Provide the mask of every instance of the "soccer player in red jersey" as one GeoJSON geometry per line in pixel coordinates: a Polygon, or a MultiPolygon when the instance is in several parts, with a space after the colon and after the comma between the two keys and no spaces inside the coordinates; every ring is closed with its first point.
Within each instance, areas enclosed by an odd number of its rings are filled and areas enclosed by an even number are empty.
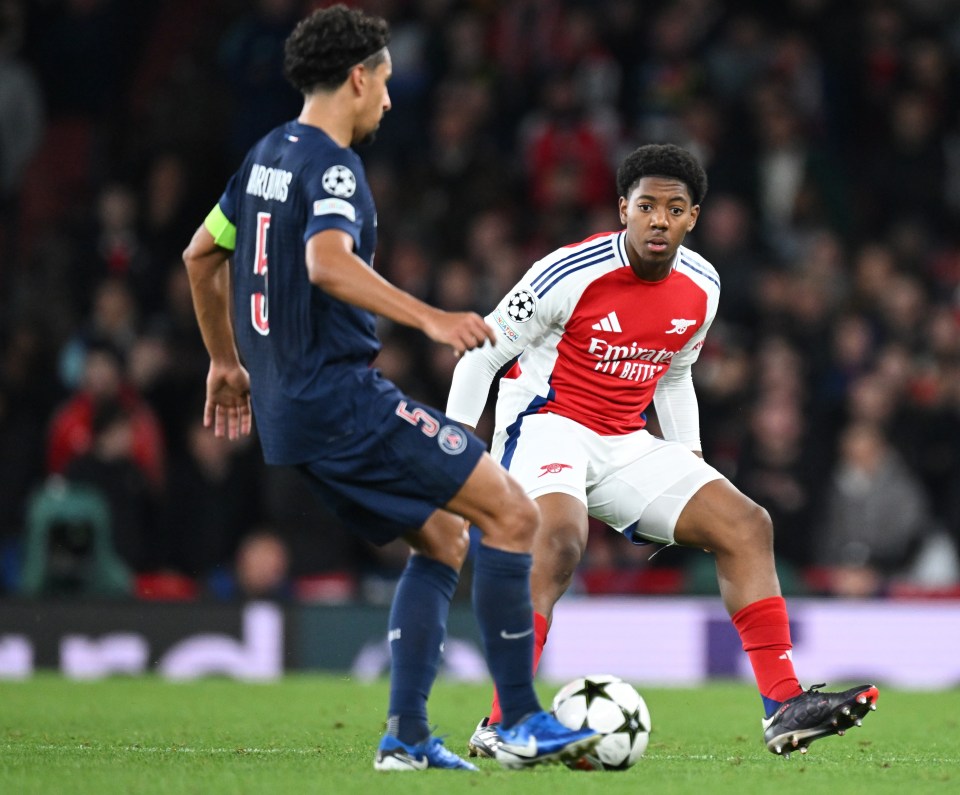
{"type": "MultiPolygon", "coordinates": [[[[678,146],[653,144],[640,147],[625,159],[617,173],[621,231],[602,234],[557,250],[537,261],[487,318],[498,342],[467,353],[455,369],[446,414],[472,428],[477,424],[494,374],[516,357],[516,361],[500,381],[492,454],[518,479],[540,508],[542,522],[535,536],[531,584],[535,616],[534,666],[538,663],[556,603],[568,587],[588,541],[588,516],[601,520],[631,540],[698,547],[714,554],[721,595],[751,662],[765,709],[764,740],[773,753],[805,752],[811,741],[856,726],[878,698],[877,688],[869,684],[838,693],[802,689],[794,672],[788,617],[775,569],[770,515],[702,459],[697,401],[691,371],[718,308],[720,277],[710,263],[681,243],[698,221],[708,177],[694,157],[678,146]],[[645,429],[645,411],[653,401],[664,438],[656,438],[645,429]]],[[[470,741],[470,755],[489,755],[497,750],[499,710],[495,697],[491,715],[481,722],[470,741]]]]}

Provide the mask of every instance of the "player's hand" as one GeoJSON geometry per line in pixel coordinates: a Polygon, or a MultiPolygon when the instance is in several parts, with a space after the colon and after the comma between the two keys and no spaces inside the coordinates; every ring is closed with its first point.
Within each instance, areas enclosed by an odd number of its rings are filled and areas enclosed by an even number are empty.
{"type": "Polygon", "coordinates": [[[457,356],[467,351],[481,346],[488,341],[496,345],[496,339],[493,331],[486,323],[481,316],[473,312],[448,312],[437,309],[424,325],[423,331],[434,341],[451,346],[457,356]]]}
{"type": "Polygon", "coordinates": [[[236,439],[251,432],[252,420],[252,413],[250,397],[250,378],[245,368],[238,363],[230,366],[219,366],[211,363],[207,378],[204,414],[204,427],[213,427],[215,436],[236,439]]]}

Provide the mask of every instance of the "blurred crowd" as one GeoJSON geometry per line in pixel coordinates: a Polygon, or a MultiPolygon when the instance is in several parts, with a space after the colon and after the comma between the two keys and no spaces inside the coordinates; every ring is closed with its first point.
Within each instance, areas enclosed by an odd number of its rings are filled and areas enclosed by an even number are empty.
{"type": "MultiPolygon", "coordinates": [[[[623,156],[642,142],[671,141],[691,149],[705,165],[711,182],[698,225],[686,243],[715,264],[724,284],[719,314],[696,369],[705,457],[772,513],[785,592],[848,595],[960,593],[957,554],[960,538],[960,5],[950,0],[670,0],[371,0],[356,4],[391,20],[392,109],[364,156],[380,217],[377,268],[395,284],[442,308],[489,311],[534,260],[557,247],[618,226],[614,173],[623,156]]],[[[403,553],[355,542],[289,471],[264,467],[255,437],[241,444],[217,440],[201,423],[207,359],[195,325],[181,251],[254,140],[299,112],[300,98],[282,79],[282,42],[300,17],[321,3],[296,0],[0,0],[0,593],[77,592],[95,568],[89,561],[105,537],[114,576],[102,575],[102,590],[145,598],[254,597],[330,600],[388,598],[403,553]],[[81,508],[89,495],[108,512],[105,530],[81,508]]],[[[712,592],[709,557],[698,551],[636,547],[598,525],[577,587],[584,592],[712,592]]],[[[384,324],[378,367],[415,397],[442,407],[455,359],[417,333],[384,324]]],[[[492,412],[479,427],[490,438],[492,412]]]]}

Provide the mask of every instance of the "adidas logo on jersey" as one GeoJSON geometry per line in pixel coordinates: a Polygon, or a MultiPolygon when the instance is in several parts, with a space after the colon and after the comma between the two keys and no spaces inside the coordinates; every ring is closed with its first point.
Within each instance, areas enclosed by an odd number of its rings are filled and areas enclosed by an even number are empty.
{"type": "Polygon", "coordinates": [[[597,323],[593,324],[591,328],[598,331],[615,332],[623,332],[615,311],[613,311],[603,318],[597,323]]]}

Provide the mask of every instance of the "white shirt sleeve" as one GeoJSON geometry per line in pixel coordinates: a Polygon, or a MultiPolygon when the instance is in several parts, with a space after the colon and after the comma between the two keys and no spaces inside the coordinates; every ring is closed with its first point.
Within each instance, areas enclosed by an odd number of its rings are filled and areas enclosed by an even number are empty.
{"type": "Polygon", "coordinates": [[[669,369],[658,383],[654,395],[654,404],[662,433],[666,440],[679,442],[694,451],[702,451],[698,402],[692,376],[692,366],[698,358],[708,331],[715,316],[716,302],[710,307],[704,324],[673,360],[669,369]]]}
{"type": "Polygon", "coordinates": [[[504,357],[500,344],[494,346],[487,342],[481,347],[465,353],[456,365],[453,375],[445,414],[455,421],[475,428],[484,409],[493,379],[499,370],[511,357],[504,357]]]}
{"type": "Polygon", "coordinates": [[[496,346],[486,343],[483,347],[467,352],[459,361],[454,371],[446,409],[447,415],[453,420],[475,427],[485,406],[491,383],[498,371],[512,359],[520,355],[528,345],[536,343],[548,330],[554,322],[557,309],[553,301],[538,300],[534,289],[529,285],[531,274],[535,274],[538,262],[485,319],[488,325],[496,332],[496,346]]]}
{"type": "Polygon", "coordinates": [[[689,366],[676,368],[673,365],[658,383],[654,396],[654,403],[661,430],[665,439],[678,442],[695,451],[701,451],[699,415],[698,402],[692,378],[692,372],[689,366]]]}

